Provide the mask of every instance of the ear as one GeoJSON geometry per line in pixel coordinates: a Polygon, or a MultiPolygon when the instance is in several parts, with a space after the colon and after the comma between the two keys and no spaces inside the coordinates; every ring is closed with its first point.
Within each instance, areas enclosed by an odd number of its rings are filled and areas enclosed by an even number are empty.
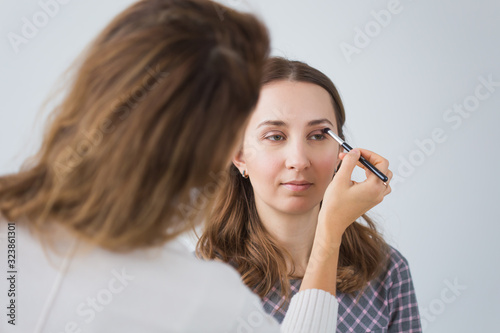
{"type": "Polygon", "coordinates": [[[246,168],[246,164],[245,160],[243,156],[243,149],[240,149],[236,155],[232,160],[233,163],[240,172],[241,173],[244,171],[242,170],[247,170],[246,168]]]}

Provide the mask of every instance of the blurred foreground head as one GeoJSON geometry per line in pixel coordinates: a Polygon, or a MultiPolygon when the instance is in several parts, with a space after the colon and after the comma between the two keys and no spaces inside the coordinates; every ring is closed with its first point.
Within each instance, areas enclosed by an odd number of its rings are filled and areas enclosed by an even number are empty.
{"type": "Polygon", "coordinates": [[[40,151],[23,166],[21,172],[0,178],[0,216],[10,221],[28,224],[32,230],[46,240],[55,226],[60,226],[88,242],[115,251],[122,251],[159,245],[181,233],[202,216],[223,176],[220,171],[227,167],[241,136],[244,124],[258,100],[262,69],[269,51],[268,31],[253,15],[241,13],[208,0],[144,0],[136,3],[117,16],[85,51],[74,66],[65,97],[52,113],[40,151]]]}

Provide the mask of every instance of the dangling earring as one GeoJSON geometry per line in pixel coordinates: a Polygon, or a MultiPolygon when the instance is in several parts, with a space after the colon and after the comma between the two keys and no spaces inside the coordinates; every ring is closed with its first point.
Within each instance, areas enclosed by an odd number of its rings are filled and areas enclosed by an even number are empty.
{"type": "Polygon", "coordinates": [[[246,174],[246,170],[243,170],[242,172],[242,176],[247,179],[249,177],[247,173],[246,174]]]}

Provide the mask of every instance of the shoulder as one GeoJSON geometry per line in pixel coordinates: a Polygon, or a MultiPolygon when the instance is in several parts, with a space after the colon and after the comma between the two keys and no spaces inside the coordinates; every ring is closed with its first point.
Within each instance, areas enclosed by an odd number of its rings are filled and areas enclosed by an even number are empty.
{"type": "Polygon", "coordinates": [[[203,260],[199,258],[192,252],[185,249],[180,249],[178,246],[169,248],[164,259],[169,263],[164,264],[165,274],[175,274],[179,276],[180,280],[184,281],[184,285],[189,285],[189,289],[199,295],[199,297],[213,298],[217,298],[217,303],[222,304],[223,300],[229,304],[234,304],[248,293],[249,289],[244,285],[238,272],[230,265],[222,262],[211,260],[203,260]]]}
{"type": "Polygon", "coordinates": [[[389,288],[398,285],[411,283],[411,276],[409,263],[405,256],[399,251],[390,245],[387,255],[387,269],[382,275],[383,280],[385,280],[386,284],[389,288]]]}
{"type": "Polygon", "coordinates": [[[214,286],[221,286],[226,288],[239,290],[243,289],[244,285],[241,280],[240,276],[236,269],[229,265],[229,264],[216,261],[205,261],[200,259],[194,258],[192,263],[195,268],[199,271],[203,273],[206,279],[214,286]]]}
{"type": "Polygon", "coordinates": [[[197,257],[195,253],[178,242],[172,242],[166,249],[164,260],[168,261],[170,265],[165,265],[166,272],[174,270],[189,281],[197,281],[195,288],[205,288],[208,284],[212,290],[218,288],[232,290],[232,295],[235,291],[241,291],[246,289],[237,271],[228,264],[219,261],[209,260],[204,260],[197,257]]]}
{"type": "Polygon", "coordinates": [[[210,323],[211,327],[217,327],[219,331],[230,332],[250,330],[253,321],[260,322],[260,328],[259,332],[279,332],[279,325],[275,320],[264,312],[262,305],[258,296],[251,291],[241,280],[240,274],[232,267],[225,263],[213,261],[203,261],[193,257],[193,267],[196,267],[196,275],[195,282],[191,284],[194,288],[189,292],[193,297],[198,299],[196,312],[198,321],[210,323]]]}
{"type": "Polygon", "coordinates": [[[408,260],[404,257],[402,253],[393,247],[389,245],[389,250],[387,254],[388,260],[389,269],[395,270],[408,269],[409,265],[409,264],[408,260]]]}
{"type": "MultiPolygon", "coordinates": [[[[148,332],[159,328],[163,331],[210,332],[234,332],[239,324],[238,318],[246,318],[251,314],[258,310],[259,300],[241,281],[238,273],[228,265],[218,262],[198,260],[192,253],[173,242],[154,250],[139,250],[124,254],[110,252],[103,249],[95,248],[80,252],[70,258],[65,255],[55,261],[55,268],[50,264],[40,243],[19,227],[19,240],[23,242],[23,246],[19,248],[22,257],[28,258],[23,263],[23,273],[17,282],[27,290],[20,294],[19,302],[22,306],[22,311],[28,317],[36,316],[37,310],[43,307],[46,300],[54,287],[54,282],[64,278],[50,310],[53,318],[65,318],[93,328],[116,326],[115,314],[121,314],[119,327],[128,332],[139,323],[148,332]],[[82,301],[83,294],[107,310],[102,314],[90,303],[82,301]],[[62,273],[61,264],[67,259],[68,264],[62,273]]],[[[58,323],[49,321],[48,324],[53,331],[61,330],[58,323]]]]}
{"type": "Polygon", "coordinates": [[[134,304],[140,300],[143,307],[141,313],[148,313],[148,318],[153,317],[163,325],[168,321],[178,328],[170,331],[200,332],[232,332],[237,324],[236,318],[242,318],[252,304],[253,299],[251,293],[241,281],[238,273],[231,267],[223,263],[211,261],[203,261],[195,257],[193,253],[172,241],[159,253],[150,254],[143,251],[118,258],[112,258],[113,263],[120,262],[119,267],[126,267],[126,273],[134,280],[127,286],[126,293],[130,303],[116,302],[116,306],[134,308],[134,304]]]}

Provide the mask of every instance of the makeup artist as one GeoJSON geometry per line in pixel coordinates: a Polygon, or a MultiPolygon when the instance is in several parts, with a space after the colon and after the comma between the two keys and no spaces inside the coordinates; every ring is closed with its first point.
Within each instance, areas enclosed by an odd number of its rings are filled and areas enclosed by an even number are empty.
{"type": "MultiPolygon", "coordinates": [[[[143,0],[132,5],[112,21],[71,68],[72,77],[64,99],[53,111],[39,152],[25,163],[21,172],[0,177],[0,228],[14,232],[17,246],[11,249],[19,260],[12,263],[9,270],[16,272],[18,294],[13,298],[19,314],[15,326],[2,319],[1,332],[236,332],[251,329],[264,332],[334,332],[338,305],[335,296],[338,249],[335,242],[349,225],[343,221],[325,220],[322,236],[311,254],[318,258],[316,265],[307,268],[301,290],[293,298],[281,328],[275,320],[264,312],[257,297],[241,281],[236,271],[224,263],[198,261],[177,239],[180,234],[202,220],[211,206],[211,196],[203,191],[214,182],[210,175],[226,169],[238,147],[243,128],[258,100],[262,68],[269,51],[268,34],[265,27],[254,17],[206,0],[143,0]]],[[[366,209],[378,202],[386,189],[368,189],[363,193],[366,209]]],[[[360,155],[353,152],[346,156],[343,181],[350,182],[350,173],[360,155]]],[[[373,156],[369,161],[379,167],[381,160],[373,156]]]]}

